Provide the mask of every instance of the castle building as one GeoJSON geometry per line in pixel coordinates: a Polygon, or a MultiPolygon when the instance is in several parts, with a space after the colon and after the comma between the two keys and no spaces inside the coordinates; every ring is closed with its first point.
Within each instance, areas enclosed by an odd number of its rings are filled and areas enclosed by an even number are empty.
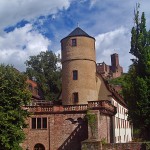
{"type": "MultiPolygon", "coordinates": [[[[123,143],[128,142],[132,140],[131,133],[131,127],[130,123],[127,119],[127,113],[128,109],[126,104],[123,99],[108,83],[104,78],[97,70],[95,48],[95,39],[82,30],[82,29],[78,27],[74,30],[67,36],[61,40],[62,64],[62,105],[54,105],[46,103],[46,105],[42,105],[45,103],[38,103],[38,99],[36,104],[23,107],[31,112],[31,116],[27,119],[27,123],[29,124],[28,128],[24,129],[26,136],[26,140],[22,144],[23,149],[40,150],[81,150],[82,143],[88,139],[98,141],[104,140],[108,143],[123,143]],[[94,116],[94,121],[91,125],[88,115],[90,116],[94,116]]],[[[119,61],[114,60],[112,64],[117,67],[119,61]]],[[[116,57],[117,56],[112,56],[112,60],[116,57]]]]}
{"type": "Polygon", "coordinates": [[[108,65],[103,62],[101,63],[97,63],[97,72],[101,74],[103,77],[108,78],[115,78],[120,77],[123,73],[123,68],[120,66],[119,61],[119,57],[117,53],[115,53],[111,55],[111,66],[108,65]]]}

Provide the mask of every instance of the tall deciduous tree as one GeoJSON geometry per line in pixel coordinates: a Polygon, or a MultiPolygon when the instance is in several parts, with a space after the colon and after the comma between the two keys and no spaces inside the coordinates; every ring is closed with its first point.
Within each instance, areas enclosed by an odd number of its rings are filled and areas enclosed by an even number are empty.
{"type": "Polygon", "coordinates": [[[12,66],[8,66],[0,65],[0,149],[3,150],[19,150],[22,148],[18,145],[24,140],[25,136],[22,128],[26,126],[25,121],[26,117],[28,116],[28,112],[27,111],[22,109],[22,105],[27,105],[31,98],[31,94],[28,90],[26,82],[26,77],[14,68],[12,66]]]}
{"type": "Polygon", "coordinates": [[[30,56],[29,60],[26,61],[26,63],[27,67],[26,72],[30,79],[35,79],[41,89],[42,92],[44,97],[43,98],[47,100],[57,100],[59,95],[61,91],[61,70],[59,66],[58,68],[58,64],[60,61],[59,57],[58,57],[51,51],[45,51],[47,52],[42,52],[36,56],[30,56]]]}
{"type": "Polygon", "coordinates": [[[126,83],[125,86],[123,93],[129,107],[129,116],[130,118],[133,122],[134,127],[140,129],[141,131],[141,136],[143,139],[150,140],[150,31],[146,31],[146,21],[144,11],[142,14],[140,20],[139,17],[139,7],[138,5],[135,11],[135,18],[134,16],[135,21],[135,25],[132,29],[131,34],[132,34],[131,41],[131,47],[130,52],[134,57],[134,59],[132,59],[133,63],[130,67],[128,74],[126,78],[127,85],[126,83]]]}

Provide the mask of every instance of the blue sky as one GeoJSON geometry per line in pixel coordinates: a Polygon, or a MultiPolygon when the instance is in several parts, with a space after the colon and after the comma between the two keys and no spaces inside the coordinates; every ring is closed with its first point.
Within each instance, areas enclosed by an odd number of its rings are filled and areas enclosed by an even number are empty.
{"type": "MultiPolygon", "coordinates": [[[[10,0],[8,1],[4,0],[0,0],[0,21],[1,19],[0,28],[0,63],[11,64],[19,70],[24,72],[26,67],[24,63],[30,56],[39,54],[41,50],[42,51],[51,50],[57,54],[60,53],[60,40],[64,37],[68,35],[72,30],[76,28],[78,23],[83,30],[96,39],[96,54],[97,62],[104,62],[110,65],[110,55],[113,53],[118,53],[120,58],[120,63],[123,67],[125,72],[127,73],[128,67],[131,63],[130,59],[133,57],[129,54],[130,46],[131,29],[134,24],[133,20],[134,16],[133,14],[136,3],[139,2],[141,6],[140,7],[140,12],[144,11],[146,15],[147,25],[150,25],[150,1],[148,0],[41,0],[10,0]]],[[[147,26],[148,30],[150,26],[147,26]]]]}

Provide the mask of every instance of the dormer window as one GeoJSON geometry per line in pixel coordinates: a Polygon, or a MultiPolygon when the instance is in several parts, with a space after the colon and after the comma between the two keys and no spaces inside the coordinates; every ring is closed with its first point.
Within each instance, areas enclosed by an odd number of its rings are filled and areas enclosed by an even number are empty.
{"type": "Polygon", "coordinates": [[[77,40],[76,39],[72,39],[72,46],[77,46],[77,40]]]}

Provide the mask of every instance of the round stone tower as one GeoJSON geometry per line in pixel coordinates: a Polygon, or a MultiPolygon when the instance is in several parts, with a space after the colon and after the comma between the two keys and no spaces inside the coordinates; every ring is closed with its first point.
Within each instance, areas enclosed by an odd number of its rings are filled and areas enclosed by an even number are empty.
{"type": "Polygon", "coordinates": [[[69,35],[61,40],[61,44],[62,62],[62,104],[65,105],[70,105],[87,104],[89,100],[90,101],[98,100],[98,95],[96,87],[96,64],[95,59],[96,61],[95,48],[95,39],[84,32],[81,28],[77,27],[76,29],[72,31],[69,35]]]}

